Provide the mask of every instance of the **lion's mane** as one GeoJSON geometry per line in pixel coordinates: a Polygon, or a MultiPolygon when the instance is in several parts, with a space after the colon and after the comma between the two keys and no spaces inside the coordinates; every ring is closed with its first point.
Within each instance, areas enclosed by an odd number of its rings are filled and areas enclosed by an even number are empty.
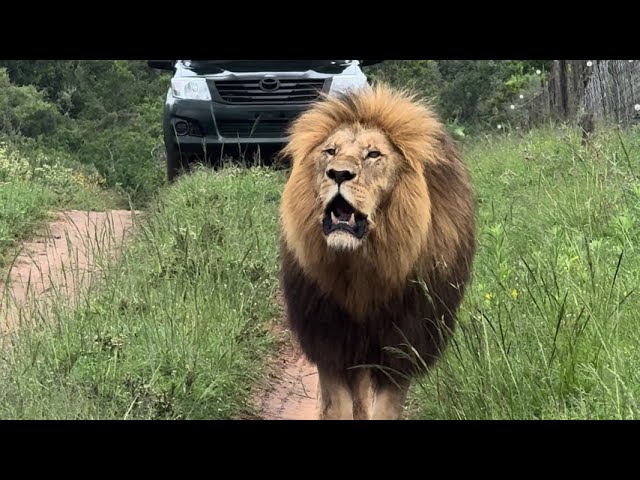
{"type": "Polygon", "coordinates": [[[395,371],[411,375],[419,373],[436,361],[455,326],[456,317],[470,273],[475,250],[475,221],[473,192],[468,172],[447,132],[429,107],[408,93],[380,85],[345,95],[325,97],[300,116],[290,127],[290,140],[283,153],[292,160],[292,169],[284,191],[281,205],[280,242],[281,281],[289,323],[303,350],[310,360],[338,374],[358,365],[377,365],[384,368],[373,370],[374,378],[387,378],[385,372],[395,371]],[[357,251],[344,254],[329,249],[316,219],[319,211],[317,176],[314,172],[314,151],[337,129],[350,125],[376,128],[384,133],[403,158],[395,188],[376,213],[376,226],[357,251]],[[400,355],[386,347],[401,348],[410,355],[400,355]]]}

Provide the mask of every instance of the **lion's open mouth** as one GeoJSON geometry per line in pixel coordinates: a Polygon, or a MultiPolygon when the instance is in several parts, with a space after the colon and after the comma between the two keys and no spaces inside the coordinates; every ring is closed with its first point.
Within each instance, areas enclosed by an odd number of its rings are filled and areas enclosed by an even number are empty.
{"type": "Polygon", "coordinates": [[[368,227],[367,217],[353,207],[340,195],[337,195],[327,207],[323,220],[323,232],[325,236],[335,231],[341,230],[350,233],[360,240],[365,234],[368,227]]]}

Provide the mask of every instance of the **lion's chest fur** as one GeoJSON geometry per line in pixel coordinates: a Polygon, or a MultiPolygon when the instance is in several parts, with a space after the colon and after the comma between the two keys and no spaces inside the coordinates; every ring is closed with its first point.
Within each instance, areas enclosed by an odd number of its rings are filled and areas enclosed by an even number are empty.
{"type": "Polygon", "coordinates": [[[317,263],[310,265],[303,269],[306,275],[317,283],[322,292],[347,311],[355,319],[365,322],[367,317],[384,308],[393,308],[394,299],[410,285],[409,272],[390,271],[373,262],[364,249],[356,255],[352,252],[346,253],[326,252],[318,258],[317,263]]]}
{"type": "MultiPolygon", "coordinates": [[[[334,267],[326,270],[323,280],[332,284],[323,285],[305,270],[282,239],[280,246],[281,268],[281,284],[286,306],[288,322],[309,359],[336,371],[363,364],[379,364],[401,371],[412,370],[413,361],[386,354],[386,347],[408,344],[429,364],[436,358],[442,341],[448,334],[442,327],[453,328],[453,317],[452,313],[459,302],[460,291],[436,291],[436,297],[445,300],[447,307],[439,302],[431,303],[418,285],[409,279],[393,288],[383,282],[384,278],[365,268],[348,268],[344,265],[326,264],[334,267]]],[[[439,285],[446,285],[442,282],[435,283],[439,285]]]]}
{"type": "Polygon", "coordinates": [[[397,293],[405,288],[407,282],[400,281],[383,276],[375,266],[349,261],[345,262],[335,261],[324,265],[315,279],[325,292],[355,318],[363,322],[372,312],[380,309],[391,301],[397,293]]]}

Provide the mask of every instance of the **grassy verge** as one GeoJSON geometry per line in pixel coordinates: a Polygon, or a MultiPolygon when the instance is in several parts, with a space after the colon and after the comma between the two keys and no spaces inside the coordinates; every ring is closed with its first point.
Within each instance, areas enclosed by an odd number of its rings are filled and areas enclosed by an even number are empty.
{"type": "Polygon", "coordinates": [[[19,329],[0,367],[0,418],[108,419],[235,418],[251,413],[250,389],[262,377],[262,361],[272,342],[265,323],[279,316],[275,299],[277,286],[275,246],[277,214],[282,176],[265,170],[246,171],[231,169],[218,174],[203,172],[186,177],[164,192],[149,211],[136,236],[117,260],[104,263],[104,279],[81,297],[78,309],[69,310],[61,298],[50,311],[40,311],[40,325],[19,329]]]}
{"type": "Polygon", "coordinates": [[[123,203],[116,195],[103,189],[101,185],[101,177],[94,173],[64,166],[59,161],[40,156],[27,160],[21,153],[7,145],[0,143],[0,266],[4,265],[10,253],[21,239],[32,233],[48,219],[51,211],[65,209],[103,210],[123,203]]]}
{"type": "Polygon", "coordinates": [[[464,152],[471,167],[479,197],[479,248],[472,285],[466,298],[455,339],[439,367],[413,391],[413,415],[418,418],[459,419],[599,419],[639,418],[640,332],[636,323],[640,301],[636,290],[640,281],[640,259],[636,239],[640,237],[640,160],[640,140],[637,130],[620,138],[614,133],[599,136],[589,145],[581,147],[579,137],[570,131],[534,132],[523,137],[503,137],[477,141],[464,152]]]}
{"type": "MultiPolygon", "coordinates": [[[[640,260],[635,242],[640,228],[639,138],[636,130],[619,139],[616,133],[602,135],[583,147],[574,131],[560,130],[474,140],[464,148],[478,194],[478,255],[454,340],[436,369],[411,391],[411,413],[414,418],[476,419],[602,418],[638,418],[640,334],[634,323],[639,304],[640,260]]],[[[79,308],[71,312],[60,301],[39,326],[19,331],[0,369],[0,418],[236,418],[250,413],[250,389],[263,375],[262,361],[273,345],[266,324],[279,315],[274,299],[277,288],[276,225],[283,175],[259,169],[247,171],[230,169],[218,174],[203,172],[184,178],[163,193],[148,214],[135,239],[116,262],[107,265],[102,283],[84,294],[79,308]]]]}

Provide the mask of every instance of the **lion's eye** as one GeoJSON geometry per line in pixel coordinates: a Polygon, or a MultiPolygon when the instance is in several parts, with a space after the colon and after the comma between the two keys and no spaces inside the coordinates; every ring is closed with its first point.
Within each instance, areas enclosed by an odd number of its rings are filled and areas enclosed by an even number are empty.
{"type": "Polygon", "coordinates": [[[324,152],[331,156],[334,156],[335,154],[335,149],[333,148],[328,148],[324,150],[324,152]]]}
{"type": "Polygon", "coordinates": [[[377,158],[381,156],[381,152],[379,151],[373,150],[375,151],[371,151],[367,154],[367,158],[377,158]]]}

